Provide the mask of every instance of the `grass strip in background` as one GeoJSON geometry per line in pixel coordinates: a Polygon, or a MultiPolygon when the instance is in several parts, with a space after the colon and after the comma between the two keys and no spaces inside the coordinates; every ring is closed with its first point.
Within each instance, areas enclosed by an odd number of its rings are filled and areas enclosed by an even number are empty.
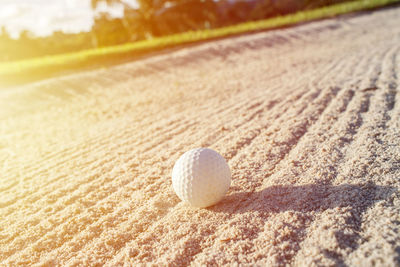
{"type": "Polygon", "coordinates": [[[329,6],[312,10],[303,11],[279,17],[276,17],[264,20],[248,22],[226,27],[214,29],[188,32],[157,38],[119,45],[76,52],[49,56],[12,62],[0,63],[0,83],[7,84],[20,83],[52,76],[58,73],[63,72],[87,68],[90,66],[100,66],[110,64],[110,62],[116,62],[120,59],[162,49],[179,45],[220,38],[243,33],[277,28],[303,22],[326,18],[357,11],[372,9],[399,2],[400,0],[359,0],[329,6]]]}

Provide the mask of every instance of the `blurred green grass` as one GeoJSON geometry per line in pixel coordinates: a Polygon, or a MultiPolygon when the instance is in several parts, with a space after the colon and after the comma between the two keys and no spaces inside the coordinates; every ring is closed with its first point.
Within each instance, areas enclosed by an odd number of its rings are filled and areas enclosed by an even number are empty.
{"type": "Polygon", "coordinates": [[[110,62],[143,54],[149,52],[180,45],[230,36],[254,31],[267,30],[309,21],[331,17],[347,13],[376,8],[400,2],[400,0],[358,0],[305,11],[264,20],[248,22],[226,27],[214,29],[189,32],[120,45],[50,56],[12,62],[0,63],[0,83],[20,83],[32,80],[49,77],[61,72],[74,71],[85,68],[94,67],[107,66],[110,62]]]}

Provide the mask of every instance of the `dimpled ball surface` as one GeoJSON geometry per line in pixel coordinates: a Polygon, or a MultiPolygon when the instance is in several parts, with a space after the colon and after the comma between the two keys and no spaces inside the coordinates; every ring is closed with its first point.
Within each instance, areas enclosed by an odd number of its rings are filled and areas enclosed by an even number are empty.
{"type": "Polygon", "coordinates": [[[181,200],[188,203],[192,206],[197,207],[207,207],[215,204],[221,200],[229,189],[231,181],[231,175],[229,167],[224,158],[214,150],[206,148],[198,148],[186,152],[180,157],[173,167],[172,176],[173,189],[181,200]]]}

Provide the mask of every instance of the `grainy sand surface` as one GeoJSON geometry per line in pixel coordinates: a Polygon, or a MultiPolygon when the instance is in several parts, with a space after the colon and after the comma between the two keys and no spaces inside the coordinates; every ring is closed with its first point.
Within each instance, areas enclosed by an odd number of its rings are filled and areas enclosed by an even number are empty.
{"type": "Polygon", "coordinates": [[[400,64],[400,7],[385,9],[315,22],[286,29],[247,35],[206,43],[115,67],[73,75],[0,91],[0,194],[0,266],[31,265],[55,266],[100,265],[110,266],[123,265],[224,265],[311,266],[347,265],[354,266],[400,266],[400,113],[399,86],[400,64]],[[232,186],[224,200],[215,206],[205,209],[191,208],[180,202],[172,189],[170,176],[174,163],[183,152],[196,147],[209,147],[218,151],[225,157],[232,171],[232,186]]]}

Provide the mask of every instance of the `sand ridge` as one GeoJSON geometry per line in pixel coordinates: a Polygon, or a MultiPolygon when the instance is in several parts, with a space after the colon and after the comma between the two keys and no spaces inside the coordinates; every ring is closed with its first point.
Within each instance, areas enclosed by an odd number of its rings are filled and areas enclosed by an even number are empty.
{"type": "Polygon", "coordinates": [[[399,6],[309,23],[286,29],[250,34],[202,44],[107,69],[76,74],[0,91],[0,193],[0,265],[10,266],[21,265],[106,265],[228,265],[309,266],[332,265],[369,266],[373,265],[396,266],[400,260],[400,203],[399,199],[400,173],[400,105],[398,100],[400,64],[400,30],[398,26],[399,6]],[[221,203],[206,209],[194,209],[182,204],[172,190],[170,174],[174,163],[183,152],[196,147],[210,147],[225,156],[232,172],[232,187],[221,203]]]}

